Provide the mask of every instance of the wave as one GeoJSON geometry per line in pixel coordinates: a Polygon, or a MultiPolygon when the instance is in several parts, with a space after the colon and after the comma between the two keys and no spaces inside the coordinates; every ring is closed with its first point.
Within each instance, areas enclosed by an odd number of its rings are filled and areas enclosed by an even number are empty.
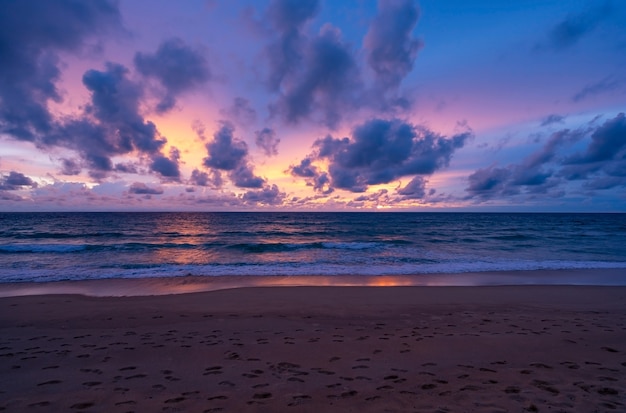
{"type": "Polygon", "coordinates": [[[87,245],[61,244],[14,244],[12,245],[4,245],[0,246],[0,253],[72,253],[84,251],[87,249],[87,245]]]}
{"type": "Polygon", "coordinates": [[[391,244],[394,242],[323,242],[301,243],[279,243],[240,243],[226,246],[228,249],[251,253],[273,253],[286,252],[298,250],[317,249],[336,250],[361,250],[374,249],[383,247],[387,244],[391,244]]]}
{"type": "MultiPolygon", "coordinates": [[[[139,278],[152,278],[186,276],[204,276],[208,277],[231,276],[328,276],[351,275],[375,276],[394,275],[412,276],[475,273],[506,272],[514,271],[523,276],[524,272],[542,270],[626,269],[626,262],[586,261],[504,261],[473,261],[449,262],[377,264],[355,265],[320,263],[312,263],[302,264],[297,262],[264,264],[239,263],[235,264],[208,264],[194,265],[188,264],[180,265],[172,264],[120,265],[115,267],[99,268],[72,267],[62,271],[39,269],[26,270],[20,269],[3,271],[2,282],[41,282],[96,279],[139,278]]],[[[622,279],[615,282],[626,283],[626,278],[622,279]]],[[[600,271],[597,277],[604,277],[600,271]]]]}

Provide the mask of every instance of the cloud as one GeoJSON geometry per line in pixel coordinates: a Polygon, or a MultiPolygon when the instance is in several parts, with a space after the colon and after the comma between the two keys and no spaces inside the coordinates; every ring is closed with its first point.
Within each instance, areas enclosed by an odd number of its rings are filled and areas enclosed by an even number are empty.
{"type": "Polygon", "coordinates": [[[552,114],[545,117],[541,120],[540,126],[550,126],[548,125],[563,123],[565,117],[560,115],[554,114],[552,114]]]}
{"type": "Polygon", "coordinates": [[[256,137],[255,142],[257,146],[262,149],[266,156],[274,156],[279,154],[277,148],[280,141],[280,139],[276,137],[276,134],[274,130],[270,128],[266,128],[255,132],[256,137]]]}
{"type": "Polygon", "coordinates": [[[79,162],[74,159],[62,158],[61,161],[62,162],[61,167],[61,174],[66,175],[77,175],[81,173],[82,168],[79,162]]]}
{"type": "Polygon", "coordinates": [[[511,170],[508,168],[498,168],[492,165],[486,168],[481,168],[477,170],[468,177],[469,185],[465,190],[470,193],[470,197],[478,197],[484,199],[489,199],[504,193],[507,181],[511,174],[511,170]]]}
{"type": "Polygon", "coordinates": [[[321,122],[331,128],[335,128],[340,120],[343,108],[355,106],[357,102],[357,94],[360,89],[360,75],[357,64],[348,45],[342,42],[341,33],[338,29],[326,23],[320,30],[319,34],[301,47],[300,64],[297,69],[281,74],[281,92],[277,101],[270,106],[270,110],[273,115],[279,115],[288,122],[294,124],[317,113],[321,115],[321,122]]]}
{"type": "Polygon", "coordinates": [[[169,158],[164,156],[161,151],[166,142],[165,138],[160,135],[154,123],[145,120],[140,113],[143,93],[141,86],[128,78],[128,70],[120,64],[107,63],[104,71],[90,69],[83,76],[83,83],[91,94],[91,101],[85,107],[83,114],[54,124],[54,129],[48,134],[40,138],[43,146],[61,146],[77,151],[84,160],[91,176],[96,179],[102,179],[116,169],[123,172],[132,172],[123,166],[114,167],[111,157],[132,153],[146,155],[150,160],[150,169],[167,179],[179,179],[178,151],[174,149],[169,158]]]}
{"type": "Polygon", "coordinates": [[[426,182],[423,177],[418,175],[411,180],[406,186],[397,190],[397,194],[402,195],[405,199],[422,199],[426,196],[426,192],[425,187],[426,182]]]}
{"type": "Polygon", "coordinates": [[[502,167],[491,166],[477,170],[468,177],[469,185],[466,190],[470,193],[470,198],[474,197],[485,200],[501,196],[508,196],[523,193],[545,193],[549,189],[561,183],[556,172],[558,165],[562,160],[558,155],[558,151],[568,147],[582,139],[585,131],[564,129],[553,133],[545,144],[538,150],[530,154],[520,164],[512,164],[502,167]]]}
{"type": "Polygon", "coordinates": [[[190,179],[190,184],[198,186],[207,187],[220,188],[223,184],[223,180],[220,172],[216,170],[211,170],[210,173],[203,172],[195,168],[192,172],[190,179]]]}
{"type": "Polygon", "coordinates": [[[247,144],[243,141],[234,137],[234,126],[228,122],[222,122],[220,128],[213,136],[213,140],[206,144],[208,155],[203,161],[204,166],[213,170],[222,171],[228,171],[230,179],[235,186],[246,188],[260,188],[265,183],[264,179],[254,175],[253,169],[248,160],[248,149],[247,144]]]}
{"type": "Polygon", "coordinates": [[[606,2],[601,5],[597,5],[593,8],[589,9],[577,14],[571,14],[552,27],[547,34],[546,39],[542,42],[537,44],[535,50],[547,49],[555,51],[561,51],[572,47],[583,38],[590,33],[605,19],[611,15],[612,8],[609,2],[606,2]]]}
{"type": "Polygon", "coordinates": [[[279,35],[277,40],[268,47],[266,54],[269,61],[270,71],[268,83],[271,90],[278,90],[285,77],[299,67],[302,59],[301,51],[305,39],[301,32],[305,23],[314,17],[319,10],[319,0],[273,0],[267,11],[267,19],[279,35]]]}
{"type": "MultiPolygon", "coordinates": [[[[90,102],[84,106],[83,112],[62,118],[54,117],[47,108],[50,101],[61,102],[63,93],[55,86],[61,75],[59,53],[64,52],[75,53],[81,51],[91,39],[114,30],[122,31],[121,17],[116,2],[101,0],[82,2],[70,0],[44,1],[35,0],[27,2],[9,2],[3,5],[3,11],[0,15],[0,84],[0,132],[13,138],[32,141],[40,148],[63,147],[77,152],[81,159],[61,158],[61,174],[78,175],[84,166],[95,180],[101,180],[113,171],[132,172],[122,164],[114,165],[112,157],[133,153],[147,158],[152,171],[168,179],[177,179],[177,159],[163,156],[161,150],[166,141],[152,122],[146,121],[140,113],[144,91],[143,86],[130,80],[128,70],[122,65],[107,62],[105,70],[89,70],[83,74],[83,84],[91,94],[90,102]]],[[[198,78],[187,79],[190,72],[182,72],[186,80],[180,80],[168,70],[148,72],[159,76],[172,95],[183,91],[198,78]]],[[[167,55],[174,49],[165,47],[177,42],[166,43],[156,54],[148,57],[162,63],[159,58],[170,57],[178,62],[178,58],[187,56],[183,47],[180,55],[167,55]]],[[[184,68],[174,67],[179,73],[184,68]]]]}
{"type": "Polygon", "coordinates": [[[229,171],[235,169],[244,159],[248,153],[248,149],[245,142],[234,138],[234,126],[227,122],[223,122],[219,130],[213,135],[214,139],[206,144],[208,155],[203,162],[206,167],[229,171]]]}
{"type": "Polygon", "coordinates": [[[313,163],[314,160],[310,157],[307,157],[302,160],[299,165],[291,165],[288,171],[292,176],[305,178],[305,180],[308,186],[313,186],[314,190],[327,194],[333,193],[333,188],[330,187],[330,180],[328,173],[320,171],[313,163]]]}
{"type": "Polygon", "coordinates": [[[152,187],[140,182],[136,182],[130,185],[128,192],[131,194],[144,195],[160,195],[164,193],[163,189],[159,187],[152,187]]]}
{"type": "Polygon", "coordinates": [[[587,189],[599,190],[626,185],[626,117],[621,113],[599,126],[595,126],[587,130],[580,129],[576,130],[563,129],[552,134],[550,138],[542,147],[525,158],[522,162],[501,167],[491,166],[477,170],[468,177],[469,186],[465,189],[469,194],[468,198],[475,198],[485,200],[521,194],[546,194],[550,192],[554,197],[564,192],[553,190],[559,186],[563,187],[569,181],[584,180],[583,186],[587,189]],[[568,155],[564,153],[574,144],[590,136],[589,142],[584,151],[568,155]]]}
{"type": "Polygon", "coordinates": [[[121,29],[121,17],[116,2],[105,0],[97,0],[84,2],[69,0],[46,1],[42,0],[30,1],[4,1],[0,15],[0,88],[0,133],[6,134],[16,139],[36,141],[40,135],[51,131],[53,119],[47,107],[49,101],[61,102],[62,96],[56,85],[60,77],[58,52],[76,52],[83,48],[87,41],[103,33],[121,29]]]}
{"type": "Polygon", "coordinates": [[[164,95],[156,108],[158,113],[163,113],[173,108],[179,95],[194,89],[210,79],[211,73],[207,62],[202,52],[195,50],[188,46],[179,38],[170,38],[161,43],[154,54],[137,52],[134,57],[134,63],[138,72],[147,77],[156,79],[165,89],[164,95]]]}
{"type": "Polygon", "coordinates": [[[261,188],[265,182],[265,179],[254,175],[253,168],[250,164],[246,163],[241,163],[229,172],[229,177],[235,186],[242,188],[261,188]]]}
{"type": "Polygon", "coordinates": [[[221,114],[227,117],[227,118],[240,125],[246,126],[252,124],[256,119],[256,112],[248,99],[240,97],[235,97],[233,101],[232,105],[226,109],[220,110],[221,114]]]}
{"type": "Polygon", "coordinates": [[[367,61],[370,67],[374,72],[379,90],[396,89],[404,77],[411,72],[418,52],[424,45],[421,41],[411,36],[419,18],[419,9],[413,0],[378,0],[378,14],[370,25],[370,28],[365,37],[364,44],[367,55],[367,61]]]}
{"type": "Polygon", "coordinates": [[[601,186],[601,187],[626,185],[626,117],[624,113],[620,113],[612,119],[607,120],[600,126],[594,129],[591,135],[591,141],[584,152],[574,154],[563,161],[564,167],[561,171],[562,176],[569,180],[576,180],[587,179],[586,185],[593,187],[601,186]]]}
{"type": "Polygon", "coordinates": [[[245,193],[242,197],[243,201],[247,204],[254,204],[277,205],[281,205],[286,196],[286,193],[280,191],[276,184],[264,187],[263,189],[256,191],[249,191],[245,193]]]}
{"type": "Polygon", "coordinates": [[[582,88],[579,92],[572,96],[572,101],[579,102],[586,99],[600,94],[612,92],[618,90],[621,86],[622,82],[618,80],[613,77],[609,76],[597,82],[591,83],[582,88]]]}
{"type": "Polygon", "coordinates": [[[7,175],[0,175],[0,190],[8,191],[19,190],[25,187],[35,188],[39,185],[30,178],[19,172],[12,171],[7,175]]]}
{"type": "Polygon", "coordinates": [[[619,113],[615,118],[608,120],[594,131],[591,136],[591,142],[584,154],[576,155],[569,159],[568,163],[593,163],[611,160],[622,160],[626,159],[626,118],[624,113],[619,113]]]}
{"type": "Polygon", "coordinates": [[[180,176],[180,171],[178,163],[179,156],[175,150],[176,155],[171,155],[169,158],[162,155],[155,155],[150,166],[151,170],[152,170],[158,173],[163,177],[168,178],[175,180],[179,180],[180,176]]]}
{"type": "Polygon", "coordinates": [[[358,196],[354,200],[349,203],[352,206],[361,206],[368,202],[383,203],[385,204],[389,202],[389,197],[387,189],[383,189],[371,194],[366,194],[358,196]]]}
{"type": "Polygon", "coordinates": [[[336,130],[344,117],[349,117],[361,109],[372,108],[378,111],[391,112],[408,109],[411,101],[399,92],[400,82],[411,72],[418,51],[423,44],[411,36],[419,16],[418,8],[413,0],[383,0],[379,2],[378,13],[373,20],[364,41],[364,50],[358,50],[344,40],[341,31],[329,23],[323,24],[316,34],[307,34],[306,29],[316,16],[319,9],[318,1],[273,1],[266,14],[271,28],[268,32],[275,35],[265,51],[268,68],[267,81],[270,91],[276,93],[276,98],[269,106],[270,114],[294,125],[308,119],[336,130]],[[362,56],[374,73],[373,85],[368,84],[364,78],[362,56]]]}
{"type": "Polygon", "coordinates": [[[470,132],[460,133],[450,138],[439,135],[422,126],[416,126],[397,119],[389,120],[371,119],[353,129],[352,138],[334,138],[330,135],[313,142],[314,152],[306,157],[299,165],[290,167],[291,174],[316,180],[322,178],[324,172],[314,165],[313,161],[323,161],[328,163],[328,176],[330,180],[329,187],[343,189],[353,192],[365,192],[370,185],[389,183],[403,176],[422,175],[429,175],[448,165],[455,150],[463,147],[466,141],[472,136],[470,132]]]}

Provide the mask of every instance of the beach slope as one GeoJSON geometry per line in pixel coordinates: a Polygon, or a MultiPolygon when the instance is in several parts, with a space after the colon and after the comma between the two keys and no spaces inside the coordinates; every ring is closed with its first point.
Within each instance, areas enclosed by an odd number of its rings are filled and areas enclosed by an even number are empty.
{"type": "Polygon", "coordinates": [[[495,287],[285,287],[244,288],[188,294],[135,297],[88,297],[76,295],[49,295],[0,298],[0,410],[11,412],[77,411],[100,412],[192,411],[203,412],[459,412],[599,412],[626,411],[626,287],[554,286],[503,286],[495,287]]]}

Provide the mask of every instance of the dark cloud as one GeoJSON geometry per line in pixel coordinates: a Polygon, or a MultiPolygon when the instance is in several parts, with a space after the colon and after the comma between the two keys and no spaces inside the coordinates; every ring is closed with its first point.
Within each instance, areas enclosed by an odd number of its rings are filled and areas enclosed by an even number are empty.
{"type": "Polygon", "coordinates": [[[107,63],[105,71],[91,69],[83,75],[83,83],[91,93],[91,102],[85,106],[84,115],[66,119],[55,124],[53,130],[41,138],[42,146],[61,146],[77,151],[94,179],[102,179],[116,169],[126,173],[130,171],[114,167],[111,157],[133,153],[145,154],[150,160],[150,169],[167,179],[179,179],[177,151],[172,152],[169,158],[163,155],[161,151],[167,140],[160,135],[154,123],[144,119],[140,112],[142,87],[128,79],[128,70],[119,64],[107,63]]]}
{"type": "Polygon", "coordinates": [[[540,126],[549,126],[549,125],[562,123],[565,118],[564,116],[558,115],[556,114],[552,114],[547,116],[541,120],[540,126]]]}
{"type": "Polygon", "coordinates": [[[605,19],[611,15],[612,8],[609,2],[604,2],[603,4],[597,5],[593,8],[584,11],[578,14],[571,14],[551,28],[548,33],[546,40],[536,45],[536,50],[547,49],[555,51],[560,51],[572,47],[584,37],[590,33],[605,19]]]}
{"type": "Polygon", "coordinates": [[[528,156],[520,164],[513,164],[503,167],[492,166],[478,170],[469,176],[469,185],[467,189],[471,197],[476,197],[484,200],[501,196],[507,196],[522,193],[546,193],[548,189],[560,184],[556,171],[557,166],[562,161],[557,152],[562,148],[567,148],[584,137],[584,131],[564,129],[553,133],[546,143],[538,150],[528,156]]]}
{"type": "Polygon", "coordinates": [[[82,171],[82,167],[78,161],[74,159],[70,159],[65,158],[61,159],[61,174],[66,175],[78,175],[82,171]]]}
{"type": "Polygon", "coordinates": [[[124,173],[137,174],[138,172],[137,166],[130,162],[126,163],[119,163],[115,165],[114,170],[117,172],[124,173]]]}
{"type": "Polygon", "coordinates": [[[626,159],[626,118],[623,112],[615,116],[615,118],[608,120],[594,131],[591,136],[591,142],[585,153],[573,157],[569,159],[568,163],[593,163],[611,160],[622,160],[626,159]]]}
{"type": "Polygon", "coordinates": [[[294,30],[300,30],[303,24],[316,15],[319,10],[319,0],[273,0],[268,8],[267,15],[273,26],[282,32],[287,33],[294,30]]]}
{"type": "Polygon", "coordinates": [[[273,0],[267,11],[267,18],[273,27],[278,33],[278,39],[268,47],[266,54],[270,65],[270,72],[268,82],[271,90],[277,91],[286,76],[297,69],[301,65],[302,59],[301,51],[307,40],[302,33],[303,25],[316,15],[319,9],[319,0],[273,0]]]}
{"type": "Polygon", "coordinates": [[[254,175],[253,168],[250,164],[246,163],[240,163],[237,167],[230,171],[229,177],[235,186],[243,188],[261,188],[265,182],[265,179],[254,175]]]}
{"type": "Polygon", "coordinates": [[[0,16],[0,86],[0,133],[6,134],[16,139],[36,141],[40,134],[50,132],[53,127],[52,118],[47,108],[48,101],[62,101],[61,94],[55,85],[60,76],[58,52],[75,52],[81,49],[89,39],[110,30],[121,28],[120,14],[116,2],[105,0],[84,1],[70,0],[49,1],[45,0],[33,0],[31,1],[2,1],[0,16]]]}
{"type": "Polygon", "coordinates": [[[19,172],[12,171],[7,175],[0,175],[0,190],[5,190],[7,191],[23,189],[25,187],[37,188],[38,184],[32,180],[32,179],[19,172]]]}
{"type": "Polygon", "coordinates": [[[163,177],[168,178],[175,180],[179,180],[180,176],[180,171],[178,163],[178,157],[171,157],[169,158],[162,155],[157,155],[152,158],[152,162],[150,166],[151,170],[152,170],[158,173],[163,177]]]}
{"type": "Polygon", "coordinates": [[[620,113],[600,126],[594,129],[591,135],[591,141],[584,152],[575,154],[565,159],[561,175],[569,180],[587,179],[586,185],[590,187],[601,186],[599,187],[626,185],[626,117],[624,113],[620,113]]]}
{"type": "MultiPolygon", "coordinates": [[[[35,0],[26,2],[4,1],[0,15],[0,126],[0,132],[14,138],[33,141],[40,149],[58,146],[75,151],[81,159],[61,159],[61,174],[79,174],[82,167],[88,169],[90,176],[100,181],[113,171],[125,169],[113,165],[112,157],[133,153],[147,156],[153,171],[168,179],[177,178],[177,159],[164,157],[161,151],[165,141],[153,123],[144,119],[140,112],[143,96],[143,87],[129,79],[128,70],[122,65],[107,63],[104,71],[90,70],[83,75],[83,83],[92,96],[83,113],[59,119],[52,116],[48,109],[49,101],[61,102],[62,93],[55,87],[60,75],[58,52],[79,52],[91,38],[122,27],[117,2],[102,0],[87,1],[65,0],[48,1],[35,0]]],[[[149,73],[161,76],[161,80],[171,93],[183,92],[188,84],[197,80],[179,80],[166,69],[149,73]]],[[[153,58],[165,57],[173,50],[164,46],[153,58]]],[[[184,53],[168,56],[174,60],[188,56],[184,53]]],[[[192,68],[182,74],[188,77],[192,68]]]]}
{"type": "Polygon", "coordinates": [[[376,81],[380,90],[394,89],[398,87],[403,78],[411,71],[418,52],[424,46],[421,41],[412,37],[412,33],[417,23],[419,16],[419,9],[413,0],[380,0],[378,4],[378,14],[372,22],[364,40],[368,63],[376,75],[376,81]]]}
{"type": "Polygon", "coordinates": [[[298,69],[285,73],[282,77],[285,81],[280,84],[282,91],[277,102],[270,106],[270,110],[274,115],[278,114],[290,123],[297,123],[302,120],[310,117],[315,113],[320,113],[322,122],[329,127],[333,128],[337,126],[344,108],[357,105],[357,93],[361,89],[359,83],[360,75],[356,62],[348,45],[342,42],[340,30],[328,25],[324,25],[319,34],[302,47],[301,64],[298,69]]]}
{"type": "Polygon", "coordinates": [[[142,94],[142,88],[127,78],[128,70],[122,65],[107,62],[105,71],[89,70],[83,75],[83,83],[91,93],[91,103],[87,108],[87,113],[92,114],[101,124],[110,128],[114,128],[118,137],[115,145],[122,151],[126,152],[135,149],[144,152],[158,152],[166,141],[158,135],[156,127],[152,122],[144,120],[139,111],[140,101],[142,94]]]}
{"type": "Polygon", "coordinates": [[[203,172],[195,168],[192,172],[190,179],[190,183],[193,185],[207,187],[220,188],[223,184],[223,180],[220,172],[216,170],[211,170],[210,173],[203,172]]]}
{"type": "Polygon", "coordinates": [[[318,122],[332,129],[336,129],[343,118],[351,116],[353,112],[364,108],[393,113],[407,109],[412,101],[399,91],[400,82],[411,72],[421,42],[411,36],[419,15],[418,8],[413,0],[380,1],[378,11],[365,38],[363,53],[344,41],[340,30],[327,23],[321,26],[317,34],[306,33],[305,27],[315,17],[319,7],[317,1],[274,1],[266,13],[274,38],[264,53],[270,70],[267,77],[270,90],[277,93],[277,99],[269,105],[270,113],[294,125],[306,119],[318,122]],[[361,55],[365,57],[374,74],[373,85],[367,85],[362,74],[361,55]]]}
{"type": "Polygon", "coordinates": [[[622,82],[613,77],[609,76],[597,82],[591,83],[582,88],[579,92],[572,96],[572,101],[579,102],[588,98],[595,96],[599,94],[607,93],[616,91],[620,87],[622,82]]]}
{"type": "Polygon", "coordinates": [[[276,137],[276,134],[274,130],[270,128],[266,128],[255,132],[256,137],[255,142],[257,146],[262,149],[266,156],[273,156],[278,155],[278,144],[280,143],[280,139],[276,137]]]}
{"type": "Polygon", "coordinates": [[[206,167],[229,171],[235,169],[244,159],[248,153],[248,148],[245,142],[234,138],[234,126],[227,122],[223,122],[219,130],[213,135],[214,139],[205,145],[209,155],[202,161],[206,167]]]}
{"type": "Polygon", "coordinates": [[[425,185],[426,183],[423,177],[418,175],[411,180],[406,186],[397,190],[397,193],[407,199],[423,199],[426,194],[425,185]]]}
{"type": "Polygon", "coordinates": [[[313,163],[313,159],[307,157],[302,160],[299,165],[291,165],[287,172],[294,176],[304,178],[308,186],[312,186],[315,190],[327,194],[333,193],[333,188],[330,187],[330,179],[327,173],[319,170],[313,163]]]}
{"type": "Polygon", "coordinates": [[[299,165],[292,165],[289,170],[292,175],[305,178],[311,178],[317,176],[319,173],[317,167],[312,164],[312,159],[307,157],[301,161],[299,165]]]}
{"type": "Polygon", "coordinates": [[[348,203],[352,206],[356,206],[359,204],[363,204],[367,202],[386,203],[390,202],[389,201],[388,189],[382,189],[372,194],[362,195],[356,197],[352,202],[348,203]]]}
{"type": "Polygon", "coordinates": [[[328,176],[330,180],[330,187],[344,189],[354,192],[365,192],[370,185],[389,183],[403,176],[420,175],[429,175],[448,165],[454,151],[462,147],[471,136],[471,132],[461,133],[447,139],[425,128],[398,120],[372,119],[355,128],[352,134],[352,139],[327,137],[314,141],[314,153],[310,155],[298,165],[290,168],[292,175],[315,179],[321,179],[323,172],[313,165],[312,161],[323,160],[328,163],[328,176]]]}
{"type": "Polygon", "coordinates": [[[254,204],[277,205],[281,205],[286,196],[285,193],[280,191],[276,184],[270,186],[266,186],[262,189],[257,191],[249,191],[242,195],[242,200],[247,204],[254,204]]]}
{"type": "Polygon", "coordinates": [[[571,130],[566,129],[553,133],[550,138],[541,148],[525,158],[522,162],[501,167],[492,166],[476,170],[468,179],[469,183],[467,190],[469,197],[483,200],[519,194],[546,194],[550,191],[554,196],[564,192],[554,190],[555,187],[564,185],[569,181],[584,180],[582,185],[585,189],[596,190],[606,189],[618,186],[626,186],[626,117],[621,113],[599,126],[595,126],[588,129],[571,130]],[[568,156],[559,153],[586,138],[590,137],[589,143],[584,151],[568,156]]]}
{"type": "Polygon", "coordinates": [[[493,197],[502,193],[506,183],[512,173],[509,168],[498,168],[494,166],[490,166],[490,167],[478,169],[468,177],[469,185],[466,190],[471,194],[471,197],[478,197],[484,199],[488,199],[493,197]]]}
{"type": "Polygon", "coordinates": [[[160,195],[164,192],[162,188],[158,187],[150,187],[144,183],[138,182],[134,182],[129,188],[128,192],[132,194],[143,195],[160,195]]]}
{"type": "Polygon", "coordinates": [[[234,137],[234,126],[228,122],[222,122],[220,129],[214,135],[214,139],[206,144],[208,155],[203,161],[204,166],[213,170],[222,171],[227,171],[233,184],[239,187],[246,188],[260,188],[265,183],[264,179],[254,175],[253,169],[248,160],[248,149],[247,144],[243,141],[234,137]]]}
{"type": "Polygon", "coordinates": [[[153,54],[139,52],[135,54],[134,63],[138,72],[145,76],[156,79],[165,88],[165,93],[157,107],[157,112],[162,113],[172,109],[176,102],[176,97],[182,93],[192,90],[209,80],[211,75],[207,61],[201,52],[188,46],[179,38],[171,38],[163,42],[153,54]]]}

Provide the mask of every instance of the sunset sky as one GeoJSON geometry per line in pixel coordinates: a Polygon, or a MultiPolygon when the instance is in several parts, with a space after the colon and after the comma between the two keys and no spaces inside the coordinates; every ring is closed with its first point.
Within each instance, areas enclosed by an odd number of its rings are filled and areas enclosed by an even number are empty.
{"type": "Polygon", "coordinates": [[[184,0],[0,0],[0,211],[109,210],[339,210],[616,211],[626,210],[626,1],[497,0],[184,0]]]}

